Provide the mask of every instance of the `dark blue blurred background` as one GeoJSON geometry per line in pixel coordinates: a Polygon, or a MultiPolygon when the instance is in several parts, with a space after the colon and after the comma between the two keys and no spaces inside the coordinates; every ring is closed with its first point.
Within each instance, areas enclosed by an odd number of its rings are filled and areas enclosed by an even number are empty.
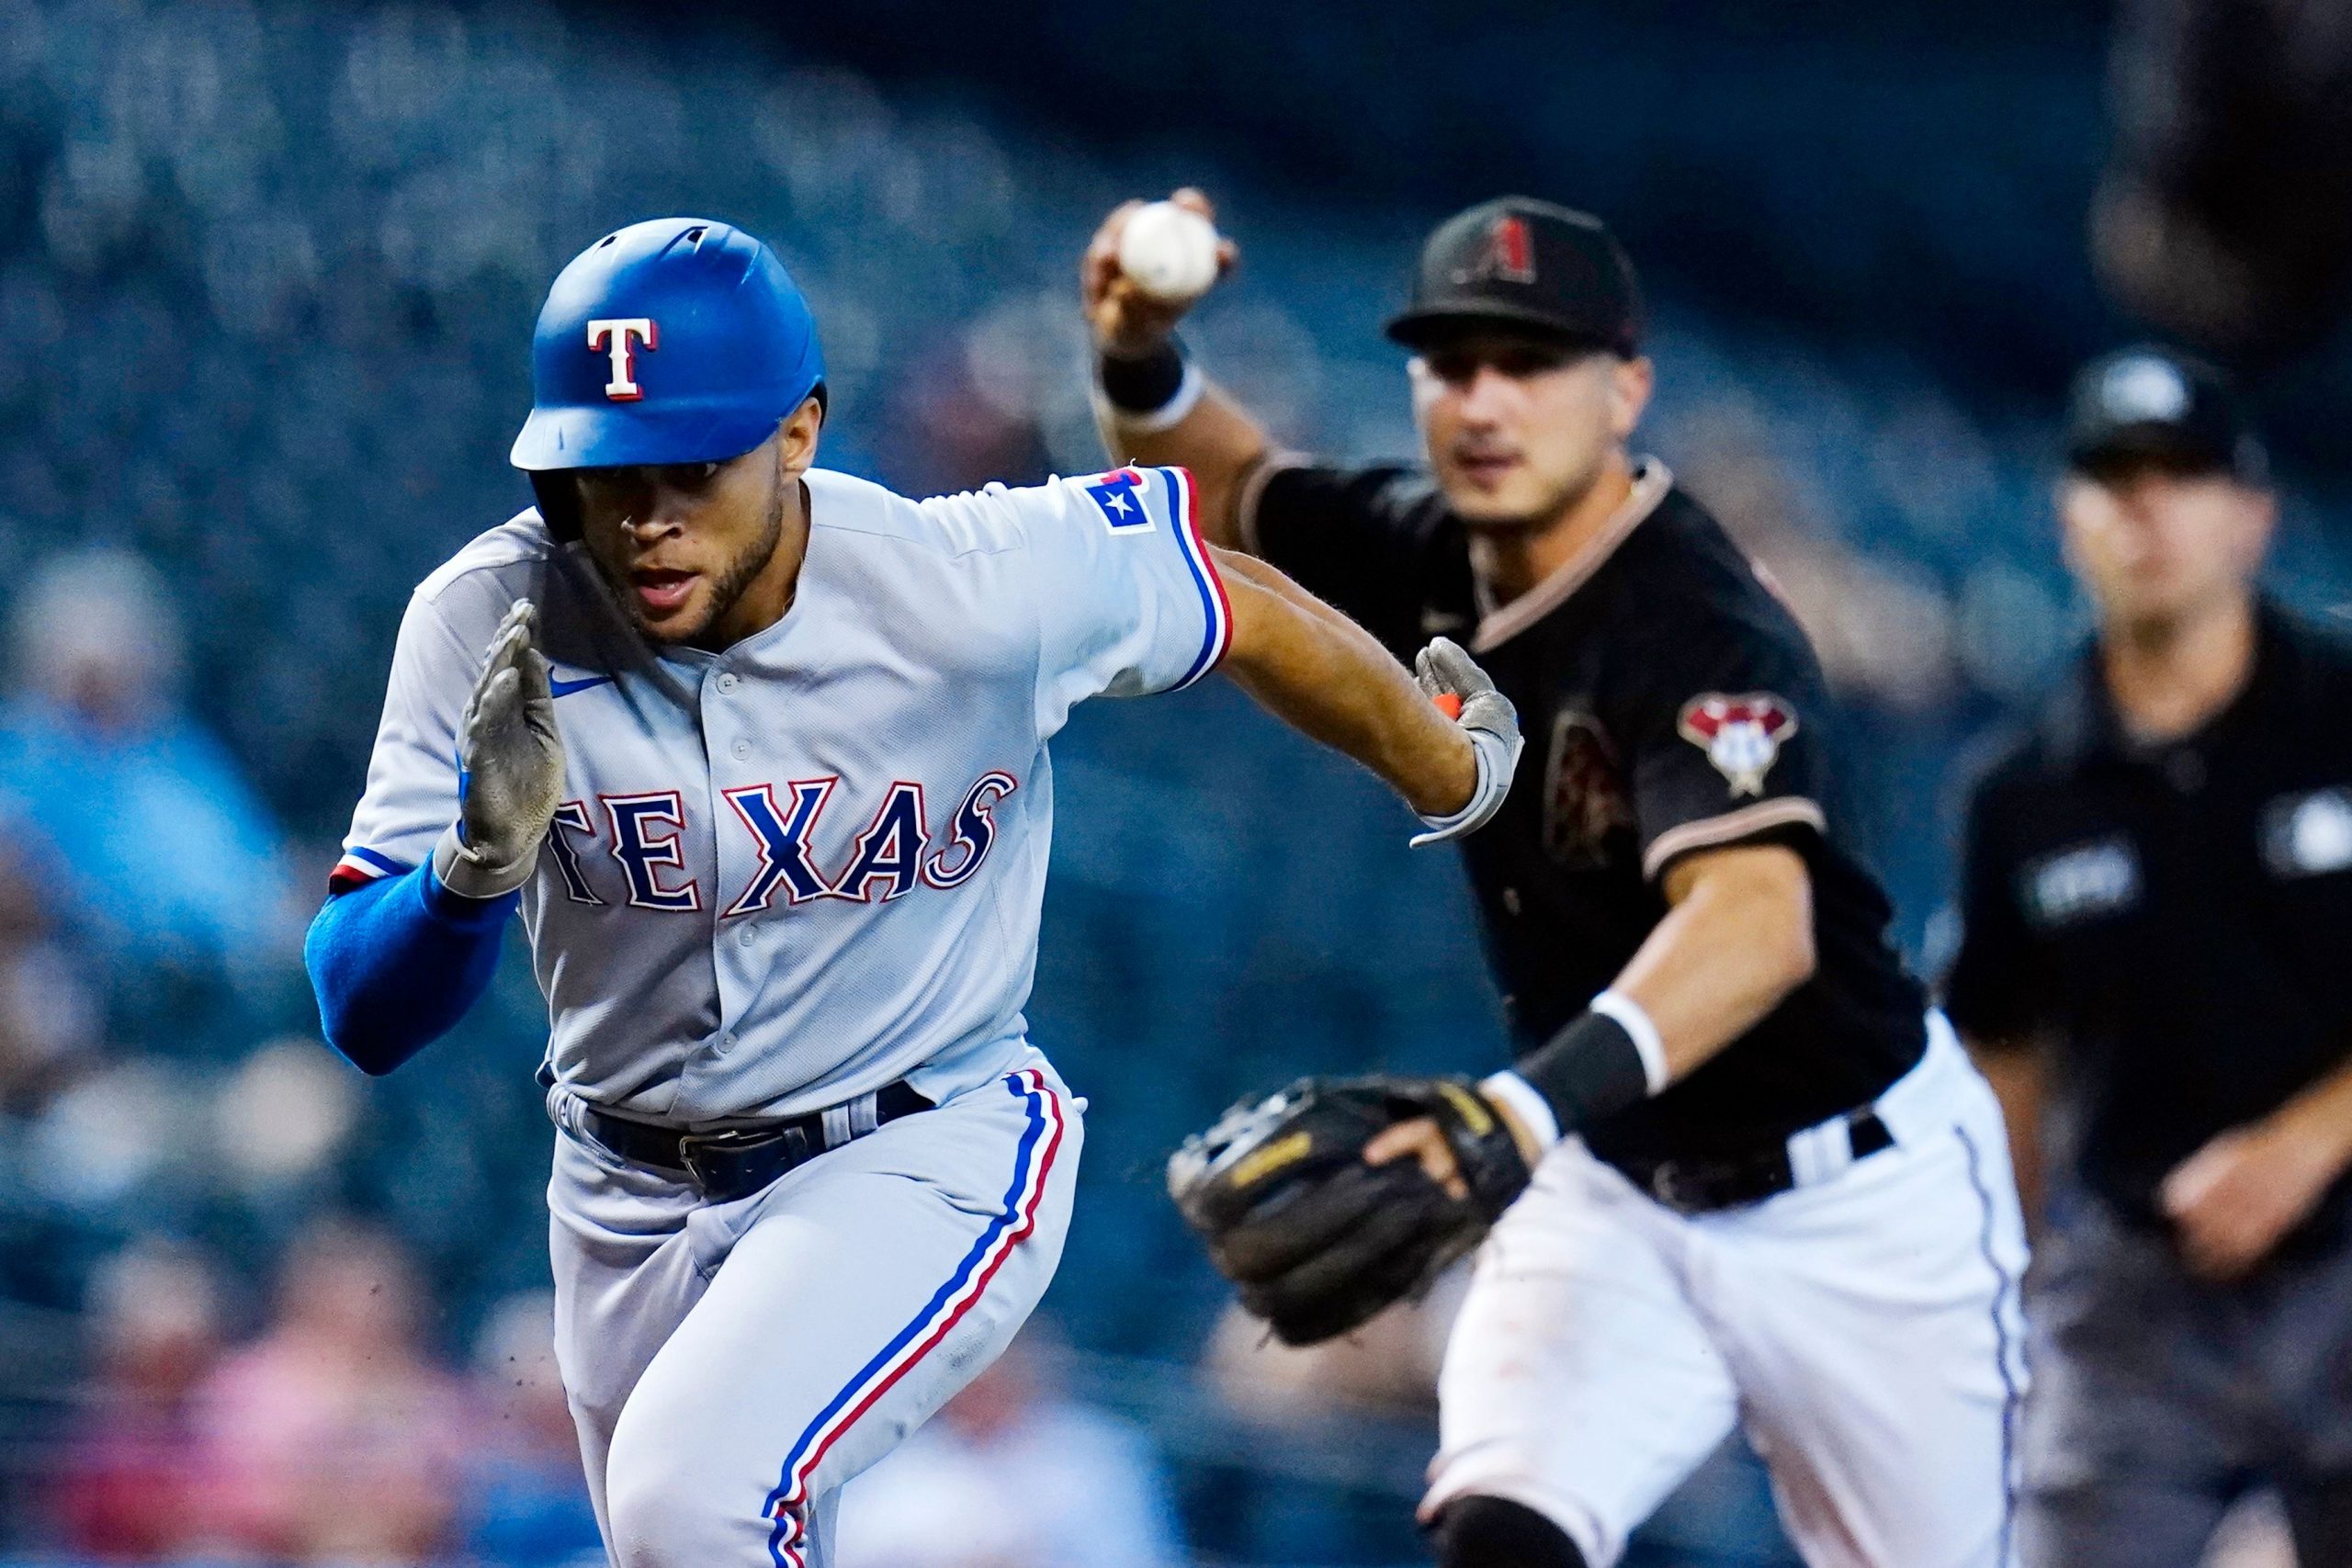
{"type": "MultiPolygon", "coordinates": [[[[2147,326],[2104,301],[2085,238],[2108,146],[2108,6],[2070,4],[1518,6],[1049,0],[989,9],[900,0],[822,9],[390,6],[234,0],[16,0],[0,18],[0,585],[13,626],[0,754],[0,1549],[153,1560],[232,1548],[301,1560],[555,1562],[588,1550],[544,1360],[546,1123],[532,1082],[545,1011],[519,961],[461,1031],[390,1080],[365,1083],[322,1052],[295,946],[362,778],[399,610],[421,575],[528,499],[503,453],[527,402],[528,325],[560,262],[625,220],[684,210],[734,220],[775,243],[816,302],[834,378],[823,460],[919,493],[1099,468],[1074,287],[1078,250],[1116,200],[1202,184],[1246,255],[1193,333],[1213,368],[1300,446],[1355,457],[1414,451],[1398,357],[1376,334],[1424,228],[1452,208],[1510,188],[1599,209],[1625,235],[1655,296],[1661,394],[1645,439],[1783,581],[1823,649],[1854,739],[1842,805],[1894,889],[1906,948],[1928,942],[1947,870],[1945,790],[1969,739],[2052,672],[2081,625],[2046,516],[2056,404],[2074,362],[2147,326]],[[284,1483],[286,1458],[333,1441],[356,1408],[392,1433],[326,1486],[367,1528],[284,1483]],[[319,1384],[297,1348],[323,1342],[368,1375],[319,1384]]],[[[1284,1371],[1218,1318],[1223,1297],[1158,1191],[1163,1153],[1233,1096],[1314,1067],[1496,1065],[1501,1040],[1456,867],[1404,848],[1408,819],[1370,781],[1304,748],[1216,682],[1185,697],[1084,710],[1057,749],[1064,801],[1032,1023],[1093,1110],[1080,1216],[1042,1330],[1017,1369],[910,1459],[934,1502],[967,1479],[1097,1455],[1069,1493],[1125,1500],[1116,1524],[1070,1517],[1091,1562],[1403,1562],[1427,1427],[1429,1323],[1400,1325],[1341,1364],[1284,1371]]],[[[2341,344],[2323,319],[2290,355],[2247,361],[2290,480],[2280,589],[2323,610],[2343,598],[2341,344]]],[[[1781,1562],[1753,1469],[1732,1458],[1668,1511],[1640,1562],[1781,1562]]],[[[1017,1535],[964,1556],[874,1555],[875,1568],[1046,1562],[1048,1546],[1017,1535]]]]}

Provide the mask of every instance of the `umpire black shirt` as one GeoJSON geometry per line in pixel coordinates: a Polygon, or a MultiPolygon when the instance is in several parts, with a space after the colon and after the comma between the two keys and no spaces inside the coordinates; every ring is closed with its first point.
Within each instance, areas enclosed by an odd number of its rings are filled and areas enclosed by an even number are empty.
{"type": "Polygon", "coordinates": [[[1466,529],[1426,476],[1408,468],[1277,468],[1242,508],[1250,547],[1361,623],[1405,660],[1437,634],[1465,641],[1518,710],[1529,749],[1503,810],[1463,845],[1520,1049],[1538,1047],[1611,983],[1668,909],[1657,880],[1677,856],[1736,842],[1782,841],[1804,853],[1811,871],[1817,972],[1738,1042],[1657,1097],[1586,1132],[1602,1158],[1645,1160],[1748,1153],[1872,1100],[1918,1060],[1924,1046],[1924,996],[1883,937],[1892,910],[1880,888],[1844,849],[1821,803],[1833,756],[1823,734],[1831,720],[1818,663],[1793,617],[1713,520],[1653,460],[1638,469],[1634,495],[1584,553],[1509,605],[1484,605],[1473,578],[1466,529]]]}
{"type": "Polygon", "coordinates": [[[1963,850],[1962,942],[1947,982],[1947,1006],[1957,1024],[1981,1042],[2053,1037],[2073,1172],[2130,1221],[2153,1222],[2154,1190],[2174,1167],[2222,1130],[2263,1117],[2346,1061],[2352,1040],[2352,649],[2266,604],[2260,610],[2256,663],[2245,689],[2203,728],[2176,741],[2140,745],[2121,729],[2093,653],[2013,749],[1978,783],[1967,815],[1963,850]]]}

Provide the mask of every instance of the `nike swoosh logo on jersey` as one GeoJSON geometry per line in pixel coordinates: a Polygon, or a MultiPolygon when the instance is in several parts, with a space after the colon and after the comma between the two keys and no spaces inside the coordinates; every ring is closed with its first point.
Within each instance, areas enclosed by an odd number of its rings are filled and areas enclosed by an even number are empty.
{"type": "Polygon", "coordinates": [[[596,675],[570,681],[551,678],[549,687],[551,697],[560,698],[574,693],[594,687],[613,682],[615,678],[609,675],[596,675]]]}

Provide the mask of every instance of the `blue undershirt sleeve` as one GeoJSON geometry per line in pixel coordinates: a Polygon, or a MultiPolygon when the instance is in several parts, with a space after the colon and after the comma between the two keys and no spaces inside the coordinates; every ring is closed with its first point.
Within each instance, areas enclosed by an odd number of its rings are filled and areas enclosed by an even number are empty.
{"type": "Polygon", "coordinates": [[[519,892],[482,901],[453,894],[438,884],[429,862],[400,876],[388,876],[330,897],[309,929],[304,953],[329,1044],[371,1077],[388,1074],[453,1027],[486,990],[495,967],[504,925],[519,904],[519,892]]]}

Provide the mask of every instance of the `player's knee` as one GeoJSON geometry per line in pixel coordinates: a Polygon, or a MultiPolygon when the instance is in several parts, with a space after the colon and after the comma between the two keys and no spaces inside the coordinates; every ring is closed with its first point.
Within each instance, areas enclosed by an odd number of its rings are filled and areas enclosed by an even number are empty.
{"type": "Polygon", "coordinates": [[[616,1430],[605,1478],[612,1554],[618,1568],[686,1568],[723,1560],[713,1552],[742,1530],[742,1521],[721,1516],[722,1495],[708,1484],[708,1468],[691,1455],[692,1445],[673,1435],[667,1443],[642,1424],[633,1427],[626,1413],[616,1430]]]}
{"type": "Polygon", "coordinates": [[[1434,1531],[1441,1568],[1588,1568],[1587,1560],[1577,1547],[1557,1526],[1526,1506],[1497,1497],[1473,1495],[1460,1497],[1445,1506],[1434,1531]]]}
{"type": "Polygon", "coordinates": [[[692,1488],[676,1488],[664,1476],[615,1473],[608,1475],[607,1503],[613,1558],[617,1568],[671,1568],[686,1561],[685,1539],[694,1529],[699,1499],[692,1488]]]}

